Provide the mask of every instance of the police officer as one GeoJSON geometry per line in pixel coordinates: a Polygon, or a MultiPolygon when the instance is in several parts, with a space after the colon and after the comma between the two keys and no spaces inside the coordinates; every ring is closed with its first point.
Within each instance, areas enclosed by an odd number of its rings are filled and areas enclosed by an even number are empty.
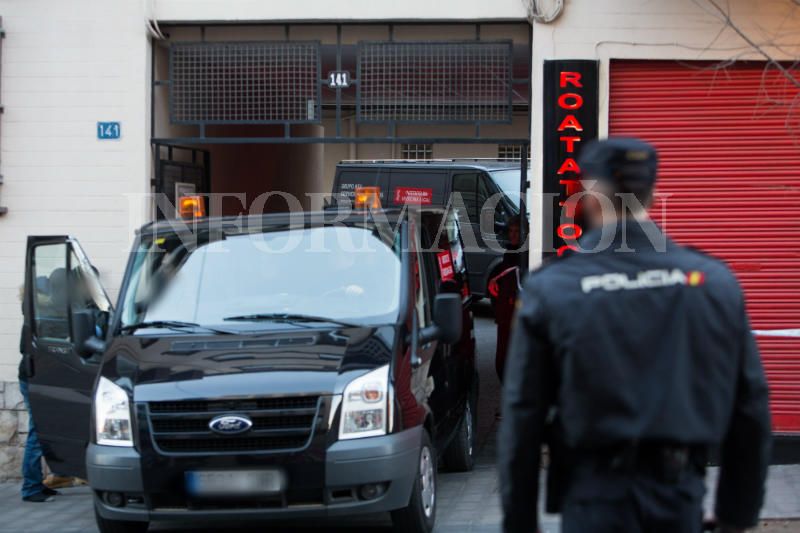
{"type": "Polygon", "coordinates": [[[733,275],[722,262],[669,240],[647,216],[656,176],[657,154],[648,143],[619,137],[586,145],[579,160],[584,188],[591,189],[584,209],[591,228],[579,242],[579,251],[549,263],[527,278],[519,303],[505,373],[499,447],[499,471],[506,532],[536,532],[540,448],[546,440],[549,451],[547,510],[561,513],[564,533],[672,533],[701,531],[704,466],[712,453],[721,463],[715,510],[720,532],[740,531],[755,525],[763,500],[771,439],[768,392],[759,355],[748,321],[743,294],[733,275]]]}

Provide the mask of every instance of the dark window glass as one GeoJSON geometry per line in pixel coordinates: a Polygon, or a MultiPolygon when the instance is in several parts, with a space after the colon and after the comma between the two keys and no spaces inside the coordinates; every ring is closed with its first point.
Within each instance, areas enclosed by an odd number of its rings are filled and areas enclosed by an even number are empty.
{"type": "Polygon", "coordinates": [[[34,249],[34,266],[33,295],[35,332],[39,338],[55,340],[69,341],[68,310],[69,300],[68,296],[66,259],[67,255],[67,243],[40,245],[34,249]]]}
{"type": "Polygon", "coordinates": [[[409,222],[409,234],[411,242],[411,256],[414,268],[414,275],[416,298],[416,309],[419,327],[426,327],[430,322],[430,314],[429,293],[430,289],[426,280],[426,267],[421,247],[420,234],[416,224],[412,221],[409,222]]]}
{"type": "Polygon", "coordinates": [[[476,225],[479,221],[480,204],[478,198],[478,173],[458,173],[453,175],[453,193],[460,195],[460,200],[454,197],[453,202],[454,207],[460,211],[459,215],[465,220],[468,220],[476,225]]]}

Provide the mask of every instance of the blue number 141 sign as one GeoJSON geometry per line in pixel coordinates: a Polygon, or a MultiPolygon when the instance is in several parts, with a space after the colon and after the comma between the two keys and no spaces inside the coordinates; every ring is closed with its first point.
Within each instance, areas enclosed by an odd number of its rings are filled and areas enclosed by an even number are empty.
{"type": "Polygon", "coordinates": [[[100,140],[112,140],[120,138],[121,131],[120,122],[97,122],[97,138],[100,140]]]}

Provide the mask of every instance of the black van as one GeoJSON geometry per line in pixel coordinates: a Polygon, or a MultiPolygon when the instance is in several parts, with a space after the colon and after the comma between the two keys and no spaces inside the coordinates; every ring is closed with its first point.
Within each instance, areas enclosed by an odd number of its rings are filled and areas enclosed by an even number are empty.
{"type": "Polygon", "coordinates": [[[508,219],[520,214],[520,164],[512,161],[482,160],[437,159],[433,160],[373,160],[343,161],[337,165],[333,188],[334,196],[353,198],[357,190],[366,187],[379,187],[381,205],[399,207],[408,204],[447,206],[453,192],[459,192],[463,204],[454,203],[464,226],[467,261],[472,292],[480,297],[487,296],[488,280],[500,273],[503,249],[509,247],[504,233],[508,219]],[[494,209],[486,201],[496,197],[494,209]],[[485,217],[483,232],[481,228],[481,216],[485,217]]]}
{"type": "Polygon", "coordinates": [[[399,531],[429,533],[434,526],[439,458],[452,470],[472,469],[478,388],[469,287],[456,217],[435,209],[352,213],[343,218],[337,212],[160,222],[144,226],[137,234],[115,310],[77,241],[67,236],[28,237],[24,310],[31,405],[49,465],[62,475],[89,476],[100,532],[142,532],[151,520],[231,520],[329,516],[390,511],[399,531]]]}

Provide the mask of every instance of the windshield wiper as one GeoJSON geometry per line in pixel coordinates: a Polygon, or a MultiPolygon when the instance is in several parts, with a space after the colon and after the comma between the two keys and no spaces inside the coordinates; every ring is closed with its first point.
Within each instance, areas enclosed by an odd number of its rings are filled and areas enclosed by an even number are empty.
{"type": "Polygon", "coordinates": [[[141,328],[159,328],[177,330],[181,331],[187,329],[195,329],[199,328],[218,334],[233,334],[234,332],[202,325],[197,323],[168,320],[155,320],[153,321],[146,321],[132,324],[121,327],[121,332],[132,332],[141,328]]]}
{"type": "Polygon", "coordinates": [[[338,326],[357,328],[364,327],[363,325],[320,316],[288,313],[258,313],[254,314],[234,316],[224,318],[225,321],[268,321],[292,323],[313,322],[325,322],[340,325],[338,326]]]}

